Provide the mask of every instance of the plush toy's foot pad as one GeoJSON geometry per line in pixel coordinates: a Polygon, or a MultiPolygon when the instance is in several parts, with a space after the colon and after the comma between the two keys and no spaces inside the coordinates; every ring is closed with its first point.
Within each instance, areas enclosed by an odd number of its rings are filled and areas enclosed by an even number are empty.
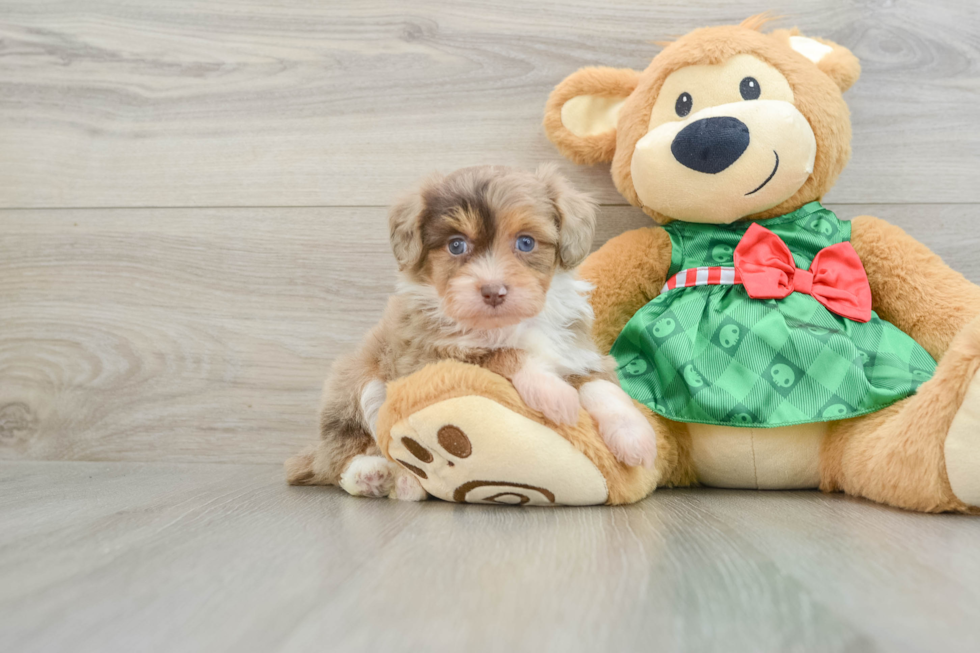
{"type": "Polygon", "coordinates": [[[951,488],[958,499],[971,506],[980,507],[980,372],[971,382],[963,401],[951,424],[945,443],[945,458],[947,475],[951,488]]]}
{"type": "Polygon", "coordinates": [[[486,397],[472,395],[452,398],[429,405],[395,424],[391,429],[392,438],[388,450],[389,456],[415,475],[428,493],[445,501],[522,505],[590,505],[606,503],[608,496],[607,486],[601,472],[588,458],[552,429],[519,414],[486,397]]]}

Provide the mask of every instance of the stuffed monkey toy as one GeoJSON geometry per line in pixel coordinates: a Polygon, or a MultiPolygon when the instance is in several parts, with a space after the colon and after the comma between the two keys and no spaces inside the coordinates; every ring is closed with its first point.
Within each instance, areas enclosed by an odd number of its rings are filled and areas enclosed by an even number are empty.
{"type": "Polygon", "coordinates": [[[557,427],[523,405],[507,381],[480,368],[446,362],[390,385],[377,430],[384,453],[415,468],[426,491],[446,500],[530,504],[628,503],[648,495],[657,485],[770,489],[813,488],[842,492],[910,510],[980,512],[980,290],[900,229],[872,216],[842,221],[818,202],[845,167],[850,154],[850,115],[842,95],[860,76],[859,62],[845,47],[792,30],[762,31],[764,16],[737,25],[698,29],[667,45],[644,71],[588,67],[571,74],[550,94],[544,118],[545,131],[564,156],[579,164],[609,163],[618,192],[660,224],[618,235],[587,259],[580,274],[593,284],[594,335],[601,349],[616,357],[621,385],[645,410],[659,438],[656,469],[628,468],[612,458],[584,410],[575,428],[557,427]],[[406,442],[423,443],[421,465],[406,442]]]}

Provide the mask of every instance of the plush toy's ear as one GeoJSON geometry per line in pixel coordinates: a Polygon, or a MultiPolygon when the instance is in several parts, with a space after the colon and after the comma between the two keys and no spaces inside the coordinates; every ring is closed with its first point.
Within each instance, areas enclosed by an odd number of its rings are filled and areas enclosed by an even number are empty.
{"type": "Polygon", "coordinates": [[[630,69],[617,69],[605,67],[592,67],[581,69],[567,77],[552,91],[545,109],[544,127],[548,137],[565,157],[579,164],[591,164],[613,160],[616,142],[616,125],[619,109],[638,84],[639,73],[630,69]]]}
{"type": "Polygon", "coordinates": [[[566,269],[576,268],[589,254],[594,237],[597,209],[597,205],[591,196],[575,189],[557,170],[555,164],[544,164],[537,169],[536,175],[545,185],[555,209],[559,226],[559,264],[566,269]]]}
{"type": "Polygon", "coordinates": [[[785,38],[792,49],[801,54],[816,64],[819,69],[826,74],[835,82],[843,93],[859,78],[861,70],[859,60],[846,48],[826,39],[806,37],[800,34],[797,29],[772,32],[774,36],[785,38]]]}

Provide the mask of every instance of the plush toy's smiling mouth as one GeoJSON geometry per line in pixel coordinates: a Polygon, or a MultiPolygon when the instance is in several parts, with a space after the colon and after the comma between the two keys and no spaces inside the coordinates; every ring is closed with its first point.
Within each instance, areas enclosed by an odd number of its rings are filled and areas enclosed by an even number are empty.
{"type": "Polygon", "coordinates": [[[655,127],[636,142],[630,160],[630,175],[638,202],[647,209],[668,219],[702,223],[727,224],[746,216],[766,212],[791,198],[813,174],[817,142],[808,120],[788,101],[762,99],[707,107],[684,121],[667,121],[655,127]],[[759,125],[753,141],[748,124],[759,125]]]}
{"type": "Polygon", "coordinates": [[[753,190],[745,194],[745,196],[751,195],[759,191],[764,187],[771,181],[779,167],[779,158],[778,154],[774,149],[775,161],[775,166],[770,174],[763,183],[753,190]]]}

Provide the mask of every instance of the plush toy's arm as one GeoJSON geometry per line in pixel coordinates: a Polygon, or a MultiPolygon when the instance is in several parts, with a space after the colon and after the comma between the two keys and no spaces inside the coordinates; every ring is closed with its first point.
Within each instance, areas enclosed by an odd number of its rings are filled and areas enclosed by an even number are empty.
{"type": "Polygon", "coordinates": [[[954,336],[969,322],[980,313],[980,288],[944,264],[939,257],[899,228],[875,217],[861,216],[853,219],[851,242],[863,263],[871,286],[874,310],[883,318],[911,336],[937,360],[943,356],[954,336]]]}
{"type": "Polygon", "coordinates": [[[591,301],[595,314],[593,336],[600,351],[607,354],[624,326],[637,311],[659,294],[665,282],[671,259],[671,245],[668,233],[661,228],[643,228],[624,233],[610,240],[598,250],[589,256],[580,268],[580,277],[594,285],[591,301]]]}

